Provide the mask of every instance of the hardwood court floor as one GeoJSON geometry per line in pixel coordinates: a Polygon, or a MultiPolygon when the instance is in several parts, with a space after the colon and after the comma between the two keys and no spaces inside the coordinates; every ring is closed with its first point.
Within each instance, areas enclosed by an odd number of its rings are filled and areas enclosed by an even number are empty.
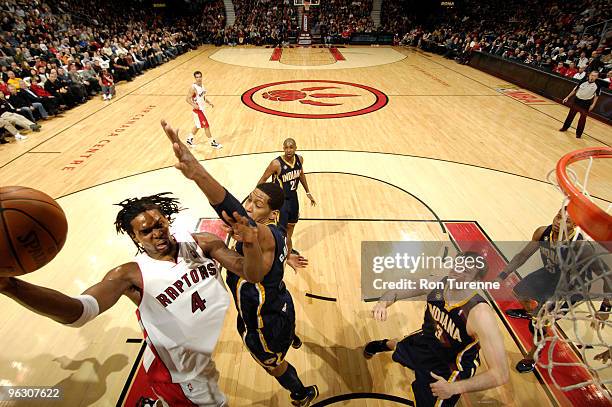
{"type": "MultiPolygon", "coordinates": [[[[527,240],[537,226],[549,224],[561,204],[560,196],[544,177],[564,153],[589,146],[612,145],[610,127],[589,118],[583,140],[557,131],[568,109],[551,101],[531,106],[495,90],[512,86],[489,75],[435,56],[402,48],[353,47],[340,50],[348,59],[321,70],[296,65],[296,69],[272,68],[268,62],[246,67],[214,59],[228,48],[202,47],[119,87],[116,99],[110,102],[94,100],[46,123],[25,142],[0,146],[0,185],[22,185],[40,189],[57,198],[68,216],[70,230],[66,246],[50,265],[24,279],[75,295],[96,282],[112,267],[130,260],[135,252],[128,238],[115,236],[113,224],[117,202],[129,197],[171,190],[188,208],[179,220],[193,226],[200,217],[215,217],[196,188],[172,168],[173,155],[158,123],[163,117],[186,133],[193,120],[184,99],[194,70],[204,71],[204,82],[215,108],[207,111],[213,134],[226,147],[217,151],[206,146],[202,132],[196,154],[233,194],[243,198],[253,187],[270,160],[276,156],[286,136],[296,138],[318,207],[309,207],[301,195],[302,220],[295,230],[295,244],[310,260],[310,267],[296,275],[288,269],[286,281],[296,301],[298,331],[305,343],[304,348],[288,354],[306,383],[318,383],[322,400],[340,394],[362,392],[385,393],[406,398],[413,375],[384,356],[365,361],[360,355],[360,346],[372,339],[406,335],[420,326],[423,303],[396,303],[386,324],[369,319],[371,304],[360,301],[360,242],[364,240],[447,240],[435,220],[476,220],[494,241],[527,240]],[[311,114],[358,110],[372,103],[372,92],[336,82],[364,85],[386,94],[388,103],[373,113],[334,119],[300,119],[262,113],[245,106],[240,97],[251,88],[281,81],[308,81],[288,83],[287,87],[307,95],[291,102],[272,101],[259,92],[252,99],[270,109],[311,114]],[[356,95],[322,99],[305,88],[334,87],[323,91],[356,95]],[[305,292],[338,299],[334,303],[303,296],[305,292]],[[298,101],[342,102],[342,106],[319,106],[298,101]],[[377,55],[398,60],[378,66],[377,55]],[[346,68],[357,61],[362,67],[346,68]]],[[[136,359],[140,345],[125,341],[141,337],[132,304],[123,298],[114,308],[80,330],[70,329],[33,315],[7,299],[1,299],[4,319],[1,328],[0,376],[6,385],[64,385],[64,406],[114,406],[136,359]]],[[[229,311],[216,355],[223,390],[229,395],[232,406],[287,406],[287,394],[247,355],[235,330],[235,311],[229,311]]],[[[511,382],[502,388],[463,397],[461,405],[498,405],[543,406],[557,403],[533,375],[511,374],[511,382]]],[[[589,186],[596,196],[612,199],[612,163],[596,163],[589,186]]],[[[500,321],[511,367],[521,358],[521,351],[500,321]]],[[[341,405],[389,406],[398,404],[376,400],[352,400],[341,405]]],[[[238,49],[246,58],[272,49],[248,48],[238,49]]],[[[269,86],[268,97],[281,86],[269,86]]]]}

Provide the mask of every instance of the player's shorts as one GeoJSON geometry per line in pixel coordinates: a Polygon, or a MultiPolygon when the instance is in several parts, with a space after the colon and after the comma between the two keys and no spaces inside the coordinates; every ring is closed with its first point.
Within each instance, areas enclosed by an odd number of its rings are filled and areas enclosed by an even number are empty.
{"type": "Polygon", "coordinates": [[[293,341],[295,334],[295,316],[293,305],[287,304],[287,314],[277,314],[272,318],[266,318],[263,328],[259,329],[247,329],[240,315],[238,317],[238,330],[248,350],[256,361],[268,370],[278,367],[283,361],[293,341]]]}
{"type": "Polygon", "coordinates": [[[513,291],[518,298],[522,300],[535,300],[540,304],[544,303],[554,295],[560,276],[561,272],[550,272],[545,268],[543,267],[527,275],[514,287],[513,291]]]}
{"type": "Polygon", "coordinates": [[[209,124],[205,115],[203,111],[198,109],[193,109],[193,115],[195,127],[199,129],[204,128],[209,128],[209,124]]]}
{"type": "Polygon", "coordinates": [[[285,217],[288,224],[296,224],[299,219],[299,202],[297,198],[293,199],[286,199],[281,210],[281,217],[285,217]]]}
{"type": "Polygon", "coordinates": [[[457,395],[445,400],[440,400],[432,394],[430,384],[436,381],[430,374],[432,372],[439,376],[443,377],[450,382],[467,379],[475,375],[476,369],[476,364],[467,364],[462,371],[456,370],[451,370],[448,363],[439,358],[428,345],[428,343],[420,331],[405,338],[397,344],[396,348],[392,356],[393,360],[410,369],[415,371],[415,378],[411,386],[414,399],[416,406],[435,406],[450,407],[456,405],[461,395],[457,395]]]}
{"type": "Polygon", "coordinates": [[[189,381],[178,383],[173,383],[170,374],[168,370],[158,357],[156,357],[146,371],[149,384],[151,388],[164,406],[179,407],[195,406],[202,407],[222,407],[227,406],[226,398],[219,388],[218,383],[219,373],[216,369],[214,362],[211,359],[204,371],[200,375],[189,381]]]}

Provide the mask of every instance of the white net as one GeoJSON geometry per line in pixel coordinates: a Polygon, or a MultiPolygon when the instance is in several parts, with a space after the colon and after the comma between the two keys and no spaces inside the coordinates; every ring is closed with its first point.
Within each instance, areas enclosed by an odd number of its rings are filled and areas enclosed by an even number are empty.
{"type": "MultiPolygon", "coordinates": [[[[537,348],[535,356],[537,364],[547,371],[554,384],[564,392],[587,386],[596,386],[608,399],[612,398],[606,386],[612,384],[612,339],[610,311],[604,300],[612,295],[609,290],[612,285],[612,276],[611,271],[612,255],[606,247],[594,241],[569,219],[566,208],[570,198],[564,195],[560,228],[557,239],[554,245],[557,255],[557,265],[560,278],[554,294],[539,310],[534,322],[534,343],[537,348]]],[[[587,189],[593,161],[591,156],[584,176],[581,181],[575,171],[567,167],[567,174],[576,187],[595,204],[587,189]]],[[[547,177],[554,185],[558,185],[551,170],[547,177]]],[[[611,203],[607,208],[608,213],[612,207],[611,203]]]]}

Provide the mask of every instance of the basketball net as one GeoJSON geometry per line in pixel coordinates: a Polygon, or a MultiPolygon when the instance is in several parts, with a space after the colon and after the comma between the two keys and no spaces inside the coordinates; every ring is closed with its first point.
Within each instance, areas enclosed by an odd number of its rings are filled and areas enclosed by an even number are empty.
{"type": "Polygon", "coordinates": [[[308,12],[310,8],[311,3],[309,3],[311,2],[306,0],[304,1],[303,2],[304,12],[308,12]]]}
{"type": "MultiPolygon", "coordinates": [[[[611,256],[609,242],[598,242],[581,230],[580,225],[576,225],[575,231],[568,223],[568,206],[575,197],[568,196],[567,190],[555,176],[552,170],[546,178],[564,194],[558,240],[550,245],[556,249],[560,277],[554,295],[542,305],[534,321],[534,343],[537,348],[535,355],[536,363],[547,372],[554,384],[564,392],[587,386],[594,385],[608,398],[612,397],[604,387],[612,382],[612,376],[608,370],[607,378],[599,373],[612,368],[612,354],[603,362],[601,355],[612,352],[611,337],[612,319],[609,311],[600,312],[601,304],[606,295],[603,285],[604,281],[612,288],[611,256]],[[568,348],[574,348],[579,354],[581,360],[572,361],[566,357],[559,357],[568,348]],[[581,232],[585,240],[576,239],[581,232]],[[593,359],[600,354],[600,360],[593,359]]],[[[590,202],[588,208],[596,209],[597,205],[589,194],[587,188],[594,158],[586,154],[581,159],[588,158],[588,166],[584,179],[580,180],[575,171],[562,165],[567,177],[590,202]]],[[[612,149],[608,152],[594,154],[596,158],[612,158],[612,149]]],[[[597,222],[608,222],[608,234],[612,227],[609,217],[604,214],[597,222]]],[[[612,208],[611,203],[605,210],[608,214],[612,208]]],[[[585,223],[581,221],[575,221],[584,227],[585,223]]],[[[573,218],[580,218],[573,211],[573,218]]]]}

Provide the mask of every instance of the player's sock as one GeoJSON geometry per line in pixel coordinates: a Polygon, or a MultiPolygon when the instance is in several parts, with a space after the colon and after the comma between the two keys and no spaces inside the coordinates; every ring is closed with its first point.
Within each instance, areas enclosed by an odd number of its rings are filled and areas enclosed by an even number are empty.
{"type": "Polygon", "coordinates": [[[387,345],[388,338],[382,340],[372,341],[367,344],[364,349],[364,356],[369,359],[377,353],[391,351],[387,345]]]}
{"type": "Polygon", "coordinates": [[[281,385],[283,387],[291,392],[291,397],[294,399],[301,399],[305,397],[307,390],[303,385],[297,374],[296,370],[292,365],[288,363],[287,369],[283,375],[276,377],[277,380],[281,385]]]}

